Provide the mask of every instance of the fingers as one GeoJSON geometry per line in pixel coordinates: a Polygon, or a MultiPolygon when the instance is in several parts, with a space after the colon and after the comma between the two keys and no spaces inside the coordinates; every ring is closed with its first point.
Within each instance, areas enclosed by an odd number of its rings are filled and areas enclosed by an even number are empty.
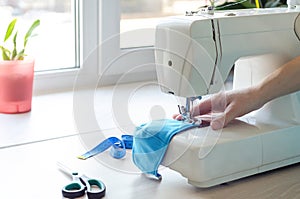
{"type": "Polygon", "coordinates": [[[212,106],[211,99],[206,99],[202,101],[201,100],[200,104],[194,107],[193,106],[192,112],[192,116],[203,115],[203,114],[207,114],[211,112],[212,106]]]}
{"type": "Polygon", "coordinates": [[[183,118],[181,114],[174,114],[172,117],[173,119],[178,120],[182,120],[183,118]]]}
{"type": "Polygon", "coordinates": [[[211,126],[213,130],[218,130],[227,126],[229,122],[233,120],[233,119],[237,117],[237,111],[239,111],[230,104],[226,109],[224,113],[220,115],[211,121],[211,126]]]}
{"type": "MultiPolygon", "coordinates": [[[[217,94],[212,96],[201,101],[197,106],[193,107],[191,114],[192,117],[199,117],[201,120],[210,122],[213,130],[218,130],[222,128],[228,124],[233,118],[234,120],[234,112],[231,111],[230,104],[230,100],[228,100],[227,95],[228,94],[223,93],[219,93],[217,94]]],[[[176,115],[173,115],[173,119],[179,120],[183,119],[182,115],[178,114],[174,114],[176,115]]]]}
{"type": "MultiPolygon", "coordinates": [[[[213,130],[219,130],[226,126],[232,119],[229,119],[233,117],[227,116],[229,114],[221,113],[223,114],[218,114],[217,118],[211,115],[201,115],[196,118],[198,118],[202,120],[204,122],[210,122],[210,125],[213,130]]],[[[181,120],[183,119],[182,115],[178,114],[174,114],[173,117],[173,119],[177,120],[181,120]]]]}
{"type": "MultiPolygon", "coordinates": [[[[235,118],[243,115],[255,109],[256,105],[251,105],[254,103],[249,103],[249,98],[252,98],[248,91],[237,91],[233,92],[219,93],[216,95],[214,95],[209,98],[202,100],[199,105],[195,106],[192,110],[192,117],[198,117],[204,121],[210,121],[212,130],[218,130],[228,125],[229,122],[235,118]]],[[[173,116],[174,119],[181,120],[183,119],[179,113],[173,116]]]]}
{"type": "MultiPolygon", "coordinates": [[[[211,112],[211,99],[206,99],[202,101],[201,102],[199,105],[193,107],[191,112],[191,116],[195,117],[195,116],[207,114],[211,112]]],[[[174,119],[178,120],[182,120],[182,115],[178,114],[175,114],[171,117],[174,119]]]]}
{"type": "Polygon", "coordinates": [[[210,125],[212,126],[210,127],[214,130],[218,130],[221,129],[225,126],[224,123],[224,119],[222,118],[218,119],[216,119],[212,121],[210,125]]]}

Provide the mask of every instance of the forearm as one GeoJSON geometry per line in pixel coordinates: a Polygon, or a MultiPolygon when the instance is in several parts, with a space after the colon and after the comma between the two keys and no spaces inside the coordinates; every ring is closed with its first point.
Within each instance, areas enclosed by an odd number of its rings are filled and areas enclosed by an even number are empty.
{"type": "Polygon", "coordinates": [[[257,91],[258,91],[263,103],[265,103],[280,96],[281,96],[300,90],[300,56],[296,58],[285,64],[272,73],[264,80],[259,84],[256,87],[257,91]]]}

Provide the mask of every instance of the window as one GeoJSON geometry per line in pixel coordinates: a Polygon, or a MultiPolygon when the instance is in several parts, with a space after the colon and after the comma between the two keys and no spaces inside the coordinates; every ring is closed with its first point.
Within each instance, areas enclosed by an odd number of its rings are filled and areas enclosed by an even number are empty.
{"type": "Polygon", "coordinates": [[[97,49],[99,30],[98,18],[99,4],[97,0],[91,0],[87,1],[81,0],[0,0],[0,28],[1,34],[6,31],[7,24],[14,18],[18,18],[19,29],[27,29],[35,19],[41,19],[41,24],[37,30],[38,36],[31,39],[27,49],[27,54],[35,58],[35,91],[43,91],[69,89],[73,87],[74,81],[79,72],[83,69],[85,60],[89,57],[89,66],[80,73],[86,76],[90,75],[87,81],[82,81],[82,84],[86,84],[92,79],[97,78],[92,74],[97,74],[98,68],[98,56],[91,55],[93,50],[97,49]]]}
{"type": "MultiPolygon", "coordinates": [[[[117,82],[125,73],[128,74],[125,81],[154,79],[156,76],[154,62],[154,53],[152,48],[154,39],[154,29],[145,32],[151,33],[148,39],[136,39],[137,43],[132,37],[126,38],[127,34],[123,34],[124,31],[131,31],[122,29],[125,26],[129,27],[129,23],[134,24],[134,22],[141,20],[147,20],[147,27],[154,28],[160,16],[171,15],[171,12],[159,14],[155,11],[150,14],[144,10],[134,12],[130,9],[125,12],[124,7],[124,1],[134,1],[132,0],[29,0],[0,0],[0,29],[7,26],[8,21],[14,17],[18,17],[23,21],[25,27],[37,18],[41,18],[41,26],[37,29],[38,33],[38,37],[32,38],[28,53],[36,58],[35,91],[63,90],[72,88],[79,73],[82,77],[82,81],[76,82],[83,85],[90,84],[94,84],[99,78],[99,73],[104,82],[111,83],[117,82]],[[124,41],[128,41],[131,45],[124,44],[124,41]],[[120,37],[120,27],[123,31],[120,37]],[[143,43],[137,42],[143,40],[147,43],[143,43]],[[119,22],[122,16],[121,27],[119,22]]],[[[154,0],[153,4],[160,2],[166,2],[154,0]]],[[[141,25],[134,25],[142,30],[141,25]]],[[[139,0],[144,2],[151,2],[153,1],[139,0]]],[[[144,32],[142,34],[144,38],[144,32]]]]}
{"type": "MultiPolygon", "coordinates": [[[[187,11],[197,10],[201,6],[208,5],[210,1],[188,0],[151,0],[153,1],[145,0],[121,0],[121,20],[120,24],[121,30],[120,44],[121,48],[129,48],[141,46],[154,46],[154,33],[155,27],[161,18],[166,16],[175,15],[183,15],[187,11]],[[126,32],[134,32],[139,30],[137,29],[145,29],[145,31],[140,31],[141,34],[144,34],[143,39],[139,40],[135,39],[129,39],[126,32]]],[[[133,38],[137,38],[134,35],[133,38]]]]}
{"type": "MultiPolygon", "coordinates": [[[[30,40],[27,50],[27,54],[34,57],[36,62],[35,67],[35,71],[55,70],[65,68],[73,68],[79,66],[79,52],[76,47],[76,44],[78,44],[77,31],[76,29],[78,20],[75,18],[78,16],[76,8],[75,1],[69,0],[7,0],[5,1],[1,1],[1,27],[4,28],[10,22],[12,18],[18,18],[17,26],[22,30],[29,27],[34,20],[39,19],[41,20],[41,26],[35,31],[39,34],[30,40]]],[[[1,33],[5,32],[5,30],[1,28],[1,33]]]]}

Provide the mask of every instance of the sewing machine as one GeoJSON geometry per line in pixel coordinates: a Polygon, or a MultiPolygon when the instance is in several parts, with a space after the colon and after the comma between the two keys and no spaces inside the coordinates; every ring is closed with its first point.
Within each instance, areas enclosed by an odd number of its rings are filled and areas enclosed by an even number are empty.
{"type": "MultiPolygon", "coordinates": [[[[194,120],[190,115],[192,101],[198,96],[204,96],[224,90],[224,82],[234,65],[234,72],[233,89],[243,88],[256,84],[278,67],[300,54],[300,11],[297,7],[293,9],[283,8],[274,9],[259,9],[220,11],[213,14],[195,14],[191,16],[172,17],[157,25],[155,51],[158,81],[163,92],[169,93],[186,98],[186,104],[184,108],[186,119],[194,120]]],[[[209,127],[197,128],[184,132],[173,137],[162,164],[180,173],[187,178],[189,183],[198,187],[209,187],[273,169],[300,162],[300,91],[292,94],[281,97],[270,102],[260,109],[235,120],[222,130],[214,131],[209,127]]]]}

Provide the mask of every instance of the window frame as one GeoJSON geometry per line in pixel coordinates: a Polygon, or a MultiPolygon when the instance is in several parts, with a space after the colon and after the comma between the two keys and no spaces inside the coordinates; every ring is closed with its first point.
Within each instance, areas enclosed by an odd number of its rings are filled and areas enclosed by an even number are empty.
{"type": "Polygon", "coordinates": [[[47,93],[64,91],[73,89],[76,82],[76,86],[81,86],[83,87],[90,84],[95,81],[99,68],[99,59],[94,52],[91,57],[91,52],[95,51],[97,45],[99,42],[98,32],[99,28],[99,11],[99,6],[98,0],[73,0],[72,5],[73,13],[75,13],[74,19],[75,23],[74,29],[77,28],[77,37],[79,41],[76,46],[79,56],[76,61],[79,63],[79,67],[74,66],[74,68],[61,69],[48,71],[39,71],[35,72],[34,83],[34,94],[37,95],[47,93]],[[78,81],[75,80],[78,78],[78,74],[84,76],[85,81],[78,81]],[[84,63],[87,58],[89,59],[89,66],[86,66],[84,63]]]}
{"type": "Polygon", "coordinates": [[[136,81],[156,80],[156,76],[154,60],[154,47],[147,47],[124,49],[120,49],[120,25],[121,7],[120,0],[74,0],[73,2],[78,6],[79,14],[75,16],[75,20],[78,20],[79,30],[79,44],[76,44],[80,52],[80,56],[78,60],[80,64],[79,68],[64,69],[49,71],[41,71],[35,72],[34,89],[35,95],[52,92],[57,92],[71,90],[76,86],[76,89],[80,87],[85,88],[99,86],[98,82],[100,77],[102,85],[108,85],[118,83],[123,74],[126,73],[126,79],[121,81],[124,83],[136,81]],[[146,66],[141,68],[137,71],[132,70],[133,66],[146,66]],[[113,62],[119,57],[123,57],[122,62],[113,62]],[[109,47],[104,49],[102,44],[109,43],[109,47]],[[133,56],[138,52],[140,56],[133,56]],[[88,58],[88,64],[85,63],[88,58]],[[102,59],[108,57],[110,59],[102,59]],[[108,66],[111,69],[107,70],[108,66]],[[80,73],[80,78],[77,77],[80,73]]]}
{"type": "Polygon", "coordinates": [[[100,19],[100,43],[103,44],[100,48],[100,63],[99,71],[104,80],[107,84],[111,84],[118,83],[118,81],[126,72],[126,79],[121,81],[123,82],[155,80],[156,76],[154,60],[154,47],[141,47],[122,49],[120,46],[120,29],[121,9],[121,5],[120,0],[101,0],[100,8],[101,12],[100,19]],[[121,63],[117,60],[122,57],[121,63]],[[133,68],[140,68],[137,70],[133,70],[133,68]],[[139,56],[135,56],[136,53],[139,56]],[[101,59],[104,57],[105,59],[101,59]]]}

